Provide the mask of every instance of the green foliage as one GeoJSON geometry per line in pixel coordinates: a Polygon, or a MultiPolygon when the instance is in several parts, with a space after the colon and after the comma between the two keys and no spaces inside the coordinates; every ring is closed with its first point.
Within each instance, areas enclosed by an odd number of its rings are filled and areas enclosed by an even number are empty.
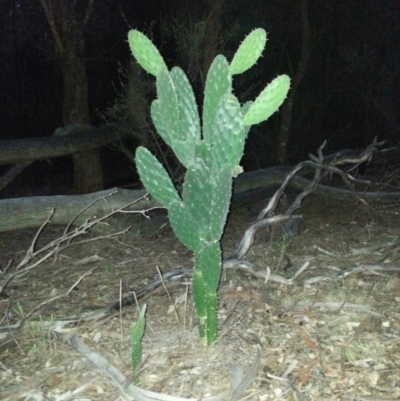
{"type": "Polygon", "coordinates": [[[203,138],[205,143],[209,145],[213,143],[214,120],[220,101],[225,94],[232,92],[232,78],[229,72],[229,65],[225,57],[221,55],[217,55],[210,67],[207,77],[205,87],[203,114],[203,138]]]}
{"type": "Polygon", "coordinates": [[[221,272],[220,268],[222,262],[221,257],[221,253],[219,241],[211,243],[204,243],[199,252],[195,252],[195,268],[192,280],[192,294],[196,311],[199,321],[199,326],[200,338],[206,341],[209,346],[216,340],[218,324],[217,319],[217,312],[218,300],[216,294],[221,272]]]}
{"type": "Polygon", "coordinates": [[[145,321],[146,305],[144,305],[141,310],[137,321],[132,324],[130,328],[130,334],[132,346],[131,358],[132,368],[134,370],[140,365],[142,357],[142,353],[141,340],[143,336],[145,327],[145,321]]]}
{"type": "Polygon", "coordinates": [[[245,128],[239,102],[235,96],[229,93],[224,95],[221,100],[220,104],[217,109],[213,125],[213,145],[211,149],[211,153],[213,162],[213,174],[218,175],[225,165],[229,167],[232,176],[236,176],[237,167],[243,155],[244,146],[246,137],[245,132],[245,128]]]}
{"type": "Polygon", "coordinates": [[[288,76],[282,75],[274,79],[259,95],[247,111],[244,117],[243,122],[247,125],[254,125],[266,120],[278,109],[283,102],[290,87],[290,80],[288,76]]]}
{"type": "Polygon", "coordinates": [[[158,51],[150,41],[135,31],[129,32],[129,42],[133,54],[142,67],[157,77],[157,99],[152,103],[151,113],[154,124],[159,134],[172,149],[179,160],[187,169],[181,197],[176,190],[168,174],[154,156],[143,147],[136,150],[136,161],[141,180],[152,196],[167,207],[172,228],[180,241],[195,253],[195,266],[192,285],[192,294],[199,321],[200,338],[208,344],[216,340],[217,326],[217,292],[222,264],[220,242],[229,209],[232,188],[232,178],[242,171],[239,164],[242,157],[246,136],[251,125],[265,120],[278,109],[286,97],[290,83],[289,78],[283,75],[271,82],[261,93],[254,102],[249,102],[242,107],[232,91],[232,75],[244,72],[257,62],[266,44],[266,32],[257,28],[242,42],[230,65],[224,56],[218,54],[211,65],[206,80],[201,131],[199,115],[192,88],[184,72],[176,67],[169,72],[158,51]]]}
{"type": "Polygon", "coordinates": [[[237,74],[242,73],[246,71],[252,67],[257,61],[261,55],[266,43],[266,32],[262,29],[256,29],[249,34],[242,43],[235,54],[233,59],[229,67],[231,74],[237,74]]]}
{"type": "Polygon", "coordinates": [[[167,207],[174,201],[179,201],[179,196],[168,174],[158,160],[144,147],[139,147],[136,152],[136,160],[138,172],[141,178],[143,183],[155,199],[167,207]]]}
{"type": "Polygon", "coordinates": [[[156,76],[160,68],[167,68],[165,63],[161,55],[158,50],[148,38],[142,33],[136,30],[131,30],[128,35],[128,41],[132,52],[134,56],[140,65],[149,73],[156,76]]]}

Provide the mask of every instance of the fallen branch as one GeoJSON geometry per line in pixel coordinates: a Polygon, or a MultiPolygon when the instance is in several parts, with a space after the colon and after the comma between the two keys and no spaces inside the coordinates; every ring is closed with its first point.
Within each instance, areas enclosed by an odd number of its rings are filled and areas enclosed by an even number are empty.
{"type": "MultiPolygon", "coordinates": [[[[56,210],[52,218],[53,223],[66,225],[79,210],[96,199],[102,198],[110,194],[112,190],[107,190],[91,194],[67,196],[42,196],[36,197],[0,200],[0,232],[31,227],[38,227],[47,218],[50,209],[56,210]]],[[[234,181],[233,185],[234,195],[232,203],[233,208],[270,197],[274,194],[275,188],[281,186],[292,170],[290,167],[276,166],[269,168],[241,174],[234,181]]],[[[372,184],[368,181],[356,180],[351,177],[350,181],[364,184],[361,194],[353,190],[336,188],[319,184],[314,193],[315,195],[339,201],[352,201],[355,193],[369,203],[388,202],[398,202],[400,198],[400,192],[383,192],[384,185],[374,184],[375,192],[366,192],[372,184]]],[[[90,214],[84,213],[75,221],[76,225],[80,225],[93,214],[99,216],[120,208],[132,199],[141,198],[147,193],[142,190],[134,190],[119,189],[109,198],[109,202],[97,202],[90,214]]],[[[345,180],[345,174],[337,167],[343,164],[355,162],[355,166],[364,160],[368,161],[373,153],[380,144],[375,141],[358,157],[324,157],[324,169],[331,169],[325,173],[340,173],[345,180]],[[330,164],[326,162],[330,159],[330,164]]],[[[310,185],[310,181],[300,175],[314,171],[315,166],[315,160],[311,160],[314,164],[308,166],[306,161],[304,165],[289,182],[288,186],[303,191],[310,185]]],[[[160,206],[155,200],[146,200],[131,207],[137,210],[160,206]]]]}
{"type": "MultiPolygon", "coordinates": [[[[78,227],[72,229],[72,225],[78,216],[93,207],[93,205],[99,201],[107,201],[107,197],[113,195],[114,191],[102,197],[95,200],[74,216],[72,220],[66,227],[62,236],[54,240],[35,251],[37,241],[45,226],[51,222],[54,210],[51,211],[48,217],[38,230],[30,246],[22,260],[17,265],[14,273],[6,275],[4,284],[0,286],[0,296],[14,278],[20,275],[25,274],[39,265],[52,256],[57,260],[60,253],[71,246],[81,244],[87,243],[106,238],[111,239],[116,239],[128,231],[132,227],[128,227],[122,231],[74,242],[71,240],[88,233],[89,229],[96,225],[101,223],[112,215],[123,211],[127,214],[127,208],[138,202],[141,202],[146,196],[142,197],[122,206],[120,209],[114,210],[99,218],[93,217],[88,218],[85,222],[78,227]],[[31,265],[30,263],[34,258],[40,258],[31,265]]],[[[138,211],[134,210],[129,212],[143,215],[148,218],[147,214],[151,209],[138,211]]]]}
{"type": "MultiPolygon", "coordinates": [[[[326,143],[325,141],[318,150],[318,157],[312,155],[310,156],[313,161],[306,161],[298,164],[288,175],[280,187],[271,198],[268,204],[259,214],[255,222],[246,230],[238,247],[234,252],[227,260],[239,260],[243,258],[251,247],[256,233],[260,228],[287,222],[291,219],[302,217],[293,215],[294,211],[300,207],[304,198],[317,190],[321,180],[325,175],[335,173],[339,175],[348,187],[350,192],[356,200],[367,204],[358,194],[355,190],[351,182],[356,182],[369,183],[366,181],[357,179],[350,174],[343,171],[335,166],[342,163],[342,160],[335,160],[330,164],[324,164],[324,157],[322,151],[326,143]],[[276,216],[274,214],[281,198],[290,183],[301,170],[306,168],[314,170],[314,178],[304,190],[297,196],[295,200],[287,209],[284,213],[276,216]]],[[[372,154],[381,143],[377,143],[375,138],[373,143],[361,154],[359,158],[348,158],[344,160],[347,164],[351,163],[357,165],[372,158],[372,154]]]]}
{"type": "MultiPolygon", "coordinates": [[[[278,224],[282,224],[300,216],[293,215],[294,211],[299,208],[303,199],[316,190],[322,177],[327,174],[336,173],[340,175],[352,194],[357,200],[361,200],[359,196],[354,190],[352,182],[358,181],[348,173],[344,172],[336,167],[343,162],[335,159],[329,164],[324,164],[324,157],[322,152],[325,142],[318,150],[318,157],[312,156],[313,161],[302,162],[292,170],[266,206],[259,214],[256,221],[246,230],[238,247],[233,254],[223,261],[223,268],[237,268],[242,269],[253,275],[266,281],[270,280],[281,284],[290,285],[309,266],[309,262],[305,262],[291,277],[287,278],[271,273],[269,267],[263,271],[249,262],[242,260],[252,245],[255,234],[260,228],[278,224]],[[287,187],[300,171],[305,168],[314,169],[314,178],[304,190],[287,209],[285,213],[274,216],[278,203],[287,187]]],[[[17,272],[10,276],[1,290],[18,274],[24,273],[36,266],[52,255],[58,255],[63,250],[72,245],[96,240],[100,238],[113,238],[126,231],[72,243],[72,239],[87,232],[87,229],[101,222],[113,214],[119,212],[125,212],[124,209],[136,202],[140,202],[143,198],[138,199],[123,207],[100,218],[89,219],[81,226],[72,231],[72,225],[79,215],[91,209],[95,203],[100,200],[107,201],[107,197],[113,195],[113,192],[92,202],[80,212],[76,214],[67,226],[62,237],[47,245],[38,251],[34,252],[34,246],[42,229],[50,220],[50,217],[39,230],[26,256],[17,268],[17,272]],[[33,265],[22,268],[20,267],[46,249],[49,252],[33,265]]],[[[193,268],[181,268],[165,274],[137,291],[128,293],[119,300],[88,314],[82,316],[64,319],[66,323],[92,320],[102,317],[111,312],[132,304],[162,285],[162,283],[193,276],[193,268]]],[[[373,152],[378,144],[376,140],[358,157],[345,159],[346,163],[352,163],[356,164],[370,159],[373,152]]],[[[132,213],[140,213],[146,216],[146,211],[128,211],[132,213]]]]}

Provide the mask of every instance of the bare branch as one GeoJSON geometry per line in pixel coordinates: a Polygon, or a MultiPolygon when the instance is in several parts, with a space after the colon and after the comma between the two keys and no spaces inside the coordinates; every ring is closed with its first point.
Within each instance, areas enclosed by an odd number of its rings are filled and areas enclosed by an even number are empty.
{"type": "Polygon", "coordinates": [[[297,218],[302,216],[292,216],[295,210],[299,208],[303,199],[316,190],[322,178],[329,173],[338,173],[349,188],[357,200],[367,204],[355,191],[352,182],[360,182],[356,178],[336,167],[336,165],[345,163],[358,165],[363,162],[370,160],[376,147],[383,143],[377,143],[376,137],[372,144],[368,146],[364,152],[357,158],[348,158],[342,163],[342,160],[336,161],[332,161],[331,164],[324,164],[324,157],[322,151],[325,146],[326,142],[321,145],[318,150],[318,157],[310,155],[310,158],[314,161],[306,161],[298,164],[288,175],[280,187],[275,193],[267,205],[259,214],[256,221],[246,230],[238,247],[232,255],[226,260],[239,260],[243,258],[251,247],[256,232],[262,227],[266,227],[287,222],[291,218],[297,218]],[[298,195],[293,203],[287,208],[286,212],[274,217],[274,213],[283,194],[290,182],[300,170],[309,166],[315,170],[314,178],[310,184],[298,195]],[[324,169],[324,175],[320,174],[324,169]]]}
{"type": "MultiPolygon", "coordinates": [[[[35,251],[35,245],[44,227],[51,221],[51,217],[54,212],[54,208],[51,212],[49,216],[38,230],[33,240],[31,245],[22,261],[16,266],[16,271],[8,276],[4,284],[0,288],[0,295],[8,285],[15,277],[26,273],[39,265],[52,256],[57,260],[60,253],[61,252],[71,246],[86,243],[105,238],[112,239],[118,239],[119,236],[126,233],[131,227],[127,227],[126,229],[119,232],[109,234],[72,243],[72,239],[87,233],[89,229],[95,225],[100,223],[111,216],[122,211],[135,203],[142,201],[147,195],[144,196],[129,203],[118,209],[112,211],[98,218],[87,219],[83,224],[69,232],[72,222],[69,223],[62,236],[54,240],[35,251]],[[28,265],[30,261],[44,253],[42,257],[32,264],[28,265]]],[[[73,218],[73,222],[78,215],[82,213],[92,206],[101,199],[105,200],[106,196],[96,200],[86,207],[73,218]]],[[[131,211],[131,213],[141,214],[146,216],[147,210],[131,211]]]]}
{"type": "Polygon", "coordinates": [[[49,0],[50,5],[47,4],[45,0],[38,0],[41,4],[45,14],[51,31],[56,44],[58,50],[60,54],[64,54],[64,47],[59,33],[56,25],[53,13],[51,9],[51,0],[49,0]]]}

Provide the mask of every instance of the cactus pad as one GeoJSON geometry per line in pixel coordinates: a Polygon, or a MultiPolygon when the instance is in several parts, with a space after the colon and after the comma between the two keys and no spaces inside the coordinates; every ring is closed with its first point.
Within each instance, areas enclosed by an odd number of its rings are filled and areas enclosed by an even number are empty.
{"type": "Polygon", "coordinates": [[[222,98],[216,111],[213,127],[214,132],[213,136],[214,140],[212,149],[213,171],[213,175],[217,176],[225,165],[229,165],[232,175],[236,168],[243,154],[245,138],[246,138],[241,109],[239,102],[235,96],[231,94],[225,94],[222,98]]]}
{"type": "Polygon", "coordinates": [[[159,69],[163,67],[167,70],[167,67],[161,55],[158,50],[150,40],[145,35],[140,32],[136,30],[131,30],[128,35],[128,42],[133,55],[136,59],[139,64],[149,73],[155,76],[157,75],[159,69]]]}
{"type": "Polygon", "coordinates": [[[179,131],[179,107],[178,100],[173,82],[168,71],[162,68],[157,76],[157,94],[158,98],[152,103],[152,108],[151,110],[154,123],[157,131],[167,144],[171,147],[173,146],[173,140],[178,139],[179,131]]]}
{"type": "Polygon", "coordinates": [[[185,73],[179,67],[174,67],[171,71],[170,75],[175,86],[179,107],[179,113],[180,127],[182,139],[185,139],[186,136],[190,136],[190,147],[195,143],[199,143],[201,138],[201,133],[200,120],[193,90],[185,73]]]}
{"type": "Polygon", "coordinates": [[[286,75],[281,75],[274,79],[259,95],[251,106],[250,106],[243,119],[244,125],[253,125],[264,121],[277,111],[285,99],[290,87],[290,78],[286,75]]]}
{"type": "Polygon", "coordinates": [[[262,27],[251,32],[240,45],[229,67],[229,69],[232,75],[242,73],[249,69],[256,63],[265,47],[266,41],[266,33],[262,27]]]}
{"type": "Polygon", "coordinates": [[[196,222],[188,209],[184,203],[180,202],[174,202],[169,205],[168,213],[172,229],[179,240],[188,248],[195,252],[200,249],[201,240],[198,235],[198,222],[196,222]]]}
{"type": "Polygon", "coordinates": [[[135,158],[139,175],[142,182],[145,187],[156,200],[168,208],[173,202],[180,202],[180,198],[167,172],[158,160],[144,147],[139,147],[136,151],[135,158]]]}
{"type": "Polygon", "coordinates": [[[203,118],[203,137],[205,142],[209,144],[213,144],[213,138],[212,138],[214,118],[219,103],[222,97],[227,93],[232,93],[232,78],[229,69],[228,63],[225,57],[221,55],[215,56],[215,58],[209,69],[206,80],[204,97],[203,118]]]}

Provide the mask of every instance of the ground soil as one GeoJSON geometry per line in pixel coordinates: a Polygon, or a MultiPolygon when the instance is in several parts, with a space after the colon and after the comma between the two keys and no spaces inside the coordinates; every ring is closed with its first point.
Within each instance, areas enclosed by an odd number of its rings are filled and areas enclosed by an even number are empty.
{"type": "MultiPolygon", "coordinates": [[[[344,278],[338,277],[339,272],[359,265],[400,267],[400,204],[376,206],[371,210],[362,204],[337,202],[309,196],[296,213],[305,216],[300,235],[288,241],[280,227],[259,231],[246,258],[262,270],[270,268],[273,273],[287,278],[307,260],[310,266],[290,285],[260,279],[239,270],[230,269],[223,275],[219,291],[219,338],[212,347],[199,345],[195,315],[190,298],[190,287],[187,280],[169,283],[139,300],[139,306],[147,304],[146,329],[142,342],[144,362],[135,380],[139,387],[165,394],[188,398],[215,395],[229,387],[229,370],[235,363],[248,370],[259,350],[261,359],[255,378],[240,399],[258,400],[400,400],[400,271],[359,272],[344,278]]],[[[97,321],[57,327],[55,321],[102,307],[119,298],[121,292],[137,290],[157,277],[159,273],[193,265],[192,255],[168,229],[162,235],[146,238],[101,239],[67,249],[56,261],[48,260],[11,282],[5,291],[7,296],[0,300],[1,328],[17,323],[43,302],[65,293],[84,273],[97,266],[91,275],[85,276],[69,296],[47,303],[26,320],[22,329],[12,330],[12,340],[0,350],[0,400],[125,400],[106,375],[65,342],[63,335],[73,333],[132,380],[129,327],[138,317],[138,306],[131,306],[97,321]]],[[[0,265],[4,268],[10,259],[21,260],[29,247],[37,230],[0,233],[0,265]]],[[[223,241],[224,255],[229,255],[238,245],[245,229],[256,217],[245,206],[230,215],[223,241]]],[[[40,237],[39,247],[62,235],[64,227],[49,226],[40,237]]],[[[3,329],[0,334],[11,332],[3,329]]]]}

